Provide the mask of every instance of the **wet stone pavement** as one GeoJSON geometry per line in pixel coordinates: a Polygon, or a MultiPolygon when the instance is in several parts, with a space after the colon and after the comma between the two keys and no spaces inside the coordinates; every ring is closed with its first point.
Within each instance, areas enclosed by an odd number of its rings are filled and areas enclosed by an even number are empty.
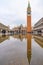
{"type": "Polygon", "coordinates": [[[20,35],[6,36],[1,36],[0,39],[0,65],[43,65],[43,37],[41,36],[37,36],[29,34],[25,35],[20,35]]]}

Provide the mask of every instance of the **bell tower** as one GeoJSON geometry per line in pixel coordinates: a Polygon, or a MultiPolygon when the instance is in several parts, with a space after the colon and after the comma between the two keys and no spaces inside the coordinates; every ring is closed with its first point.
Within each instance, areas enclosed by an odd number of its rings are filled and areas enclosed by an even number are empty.
{"type": "Polygon", "coordinates": [[[30,2],[28,0],[28,4],[27,13],[27,32],[30,33],[31,33],[31,11],[30,2]]]}

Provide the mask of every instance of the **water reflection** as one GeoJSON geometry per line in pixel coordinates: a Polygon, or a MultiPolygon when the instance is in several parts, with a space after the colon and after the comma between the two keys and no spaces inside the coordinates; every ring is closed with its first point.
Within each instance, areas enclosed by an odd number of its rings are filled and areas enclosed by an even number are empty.
{"type": "Polygon", "coordinates": [[[19,39],[22,41],[24,41],[22,40],[27,38],[27,35],[17,34],[13,36],[14,38],[19,39]]]}
{"type": "Polygon", "coordinates": [[[0,39],[0,44],[2,41],[3,45],[2,43],[0,46],[0,65],[43,65],[43,61],[42,63],[43,59],[43,48],[42,50],[43,46],[43,37],[39,36],[33,36],[33,40],[32,37],[32,35],[30,34],[24,35],[20,34],[20,35],[6,36],[1,36],[0,39]],[[3,40],[4,41],[5,41],[5,42],[3,44],[3,40]],[[6,39],[8,39],[10,40],[8,40],[6,39]],[[6,42],[5,39],[6,40],[7,40],[6,42]],[[9,38],[9,37],[10,37],[11,38],[9,38]],[[15,39],[16,39],[16,40],[15,41],[15,39]],[[22,41],[22,42],[21,43],[21,41],[22,41]],[[40,45],[40,46],[39,47],[39,45],[40,45]],[[40,49],[40,47],[41,47],[41,48],[40,49]],[[37,61],[37,59],[38,59],[38,60],[37,61]],[[39,62],[39,63],[38,64],[38,62],[39,62]]]}
{"type": "Polygon", "coordinates": [[[29,64],[30,65],[31,57],[32,53],[31,50],[32,52],[31,45],[31,38],[32,38],[31,34],[27,34],[27,56],[29,64]]]}
{"type": "Polygon", "coordinates": [[[27,39],[27,57],[29,65],[30,65],[32,52],[31,43],[32,35],[30,34],[25,35],[19,34],[21,35],[14,35],[13,37],[21,40],[22,42],[24,38],[27,39]]]}
{"type": "Polygon", "coordinates": [[[1,36],[0,37],[0,43],[10,38],[8,37],[10,36],[3,35],[1,36]]]}
{"type": "Polygon", "coordinates": [[[33,37],[37,44],[38,43],[40,46],[41,47],[43,48],[43,37],[41,36],[33,36],[33,37]]]}

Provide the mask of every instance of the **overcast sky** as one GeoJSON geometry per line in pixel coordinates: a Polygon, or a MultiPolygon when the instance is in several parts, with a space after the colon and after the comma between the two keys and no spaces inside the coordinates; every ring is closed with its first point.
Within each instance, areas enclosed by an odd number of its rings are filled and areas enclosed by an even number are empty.
{"type": "MultiPolygon", "coordinates": [[[[28,0],[0,0],[0,23],[2,23],[6,25],[10,25],[12,29],[13,26],[17,26],[21,24],[26,25],[27,23],[27,18],[26,20],[27,14],[27,12],[28,0]]],[[[32,18],[32,26],[41,18],[43,17],[43,0],[30,0],[31,8],[31,12],[32,16],[31,14],[32,18]]]]}

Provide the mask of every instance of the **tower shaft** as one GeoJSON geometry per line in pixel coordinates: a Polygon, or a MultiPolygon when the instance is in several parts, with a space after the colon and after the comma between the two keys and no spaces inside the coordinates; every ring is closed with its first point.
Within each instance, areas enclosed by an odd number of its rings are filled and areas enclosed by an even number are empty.
{"type": "Polygon", "coordinates": [[[27,14],[27,32],[31,32],[31,12],[30,3],[28,3],[27,14]]]}

